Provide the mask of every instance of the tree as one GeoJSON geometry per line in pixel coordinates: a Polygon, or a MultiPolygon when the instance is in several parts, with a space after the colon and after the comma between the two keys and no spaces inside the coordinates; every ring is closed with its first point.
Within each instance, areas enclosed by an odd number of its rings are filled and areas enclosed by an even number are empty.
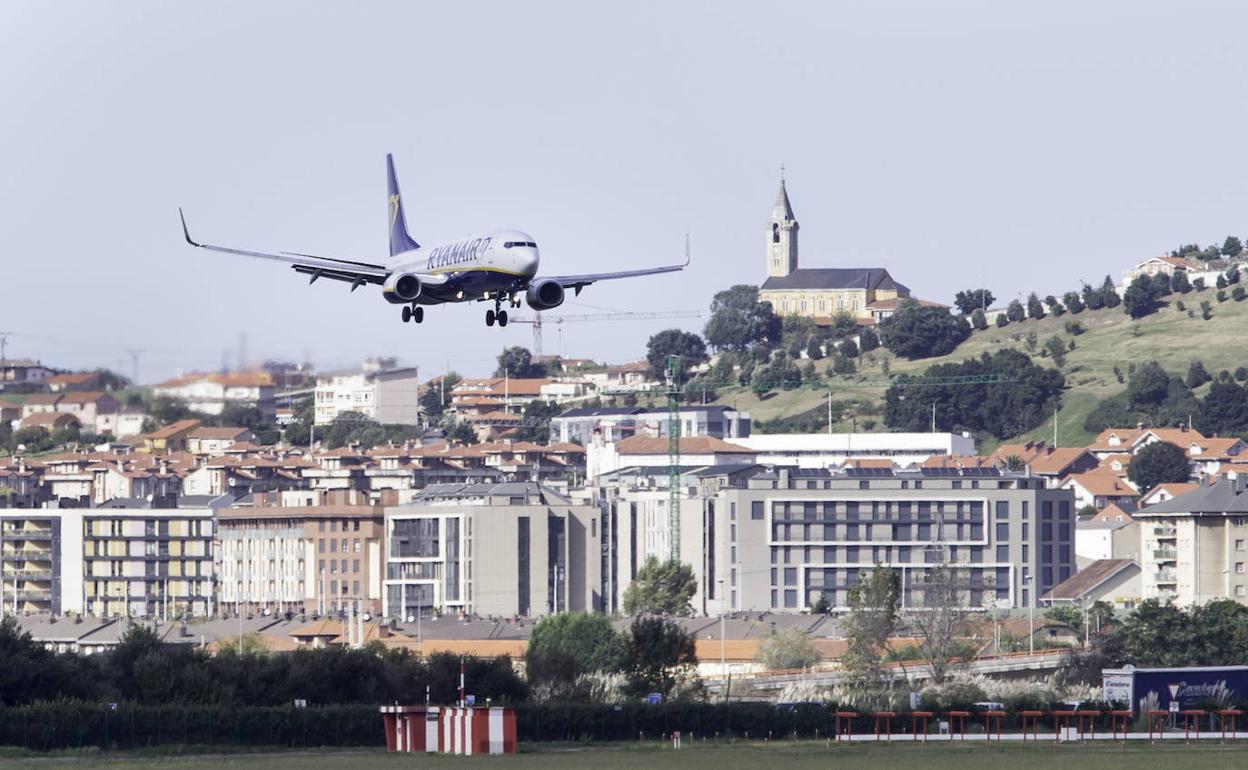
{"type": "Polygon", "coordinates": [[[1060,368],[1064,365],[1066,357],[1066,347],[1059,336],[1055,335],[1046,340],[1044,348],[1046,350],[1056,366],[1060,368]]]}
{"type": "Polygon", "coordinates": [[[873,329],[864,327],[859,334],[859,345],[861,352],[865,353],[874,350],[879,347],[879,338],[877,334],[873,329]]]}
{"type": "Polygon", "coordinates": [[[1193,288],[1186,271],[1175,271],[1171,279],[1171,288],[1176,292],[1182,294],[1186,294],[1191,292],[1193,288]]]}
{"type": "Polygon", "coordinates": [[[937,428],[942,430],[984,433],[1003,439],[1034,429],[1050,416],[1064,385],[1064,377],[1057,369],[1039,366],[1022,352],[1012,348],[955,363],[930,365],[917,380],[908,375],[897,377],[885,393],[884,422],[894,431],[920,432],[929,430],[932,413],[932,404],[936,404],[937,428]]]}
{"type": "Polygon", "coordinates": [[[1049,314],[1055,317],[1059,317],[1066,312],[1066,308],[1059,303],[1055,296],[1051,295],[1047,295],[1044,299],[1044,305],[1048,310],[1049,314]]]}
{"type": "Polygon", "coordinates": [[[824,357],[822,345],[822,340],[816,336],[811,336],[808,342],[806,350],[806,354],[809,359],[813,361],[818,360],[824,357]]]}
{"type": "Polygon", "coordinates": [[[1007,307],[1006,316],[1009,322],[1020,322],[1026,319],[1026,315],[1022,303],[1016,299],[1011,301],[1007,307]]]}
{"type": "Polygon", "coordinates": [[[694,640],[676,621],[662,617],[645,616],[634,619],[626,640],[626,689],[636,697],[656,691],[666,697],[683,681],[693,676],[697,662],[694,640]]]}
{"type": "Polygon", "coordinates": [[[1199,425],[1201,431],[1209,435],[1231,436],[1248,434],[1248,391],[1244,387],[1233,382],[1218,381],[1211,385],[1209,391],[1201,403],[1199,425]]]}
{"type": "Polygon", "coordinates": [[[1248,367],[1240,366],[1234,370],[1234,379],[1242,383],[1243,382],[1248,381],[1248,367]]]}
{"type": "Polygon", "coordinates": [[[1079,314],[1085,309],[1085,305],[1079,292],[1073,291],[1068,291],[1063,294],[1062,298],[1062,302],[1069,311],[1073,314],[1079,314]]]}
{"type": "Polygon", "coordinates": [[[1185,383],[1189,389],[1195,389],[1212,380],[1212,376],[1208,372],[1201,361],[1197,360],[1190,361],[1188,372],[1186,376],[1185,383]]]}
{"type": "Polygon", "coordinates": [[[955,305],[962,315],[969,315],[977,309],[986,310],[996,300],[991,291],[984,289],[969,289],[958,292],[955,296],[955,305]]]}
{"type": "Polygon", "coordinates": [[[851,339],[846,339],[839,344],[838,349],[839,354],[844,357],[850,359],[858,357],[859,353],[858,345],[851,339]]]}
{"type": "Polygon", "coordinates": [[[1044,612],[1045,619],[1075,628],[1080,628],[1083,624],[1083,613],[1078,606],[1068,604],[1064,605],[1053,605],[1044,612]]]}
{"type": "Polygon", "coordinates": [[[1081,298],[1086,308],[1090,310],[1098,310],[1104,307],[1104,299],[1100,290],[1092,287],[1091,285],[1084,283],[1081,290],[1081,298]]]}
{"type": "Polygon", "coordinates": [[[998,314],[994,323],[997,328],[1003,328],[1009,324],[1009,319],[1005,313],[998,313],[998,314]]]}
{"type": "Polygon", "coordinates": [[[448,374],[432,379],[426,384],[419,398],[420,405],[427,421],[434,422],[439,421],[445,413],[446,408],[450,405],[453,387],[461,381],[460,374],[450,371],[448,374]]]}
{"type": "Polygon", "coordinates": [[[783,356],[779,355],[765,366],[756,367],[753,371],[750,383],[751,388],[754,393],[760,396],[773,390],[791,390],[801,386],[802,374],[800,370],[791,360],[783,356]]]}
{"type": "Polygon", "coordinates": [[[1200,304],[1201,315],[1202,319],[1207,321],[1211,319],[1213,314],[1212,311],[1212,304],[1207,300],[1202,300],[1200,304]]]}
{"type": "Polygon", "coordinates": [[[1101,287],[1100,291],[1103,307],[1110,308],[1116,307],[1121,303],[1121,299],[1111,278],[1107,275],[1101,287]]]}
{"type": "MultiPolygon", "coordinates": [[[[1219,274],[1216,279],[1215,284],[1217,289],[1221,290],[1226,288],[1228,284],[1227,277],[1223,274],[1219,274]]],[[[1218,301],[1222,301],[1221,299],[1218,301]]]]}
{"type": "Polygon", "coordinates": [[[756,658],[761,663],[769,670],[803,669],[812,666],[819,661],[821,657],[805,630],[791,627],[774,632],[761,642],[756,658]]]}
{"type": "Polygon", "coordinates": [[[902,302],[893,315],[884,321],[880,327],[881,340],[886,347],[895,354],[904,358],[915,359],[944,355],[951,352],[969,336],[970,328],[965,319],[953,315],[941,307],[925,306],[913,301],[907,300],[902,302]]]}
{"type": "Polygon", "coordinates": [[[638,571],[624,595],[624,611],[630,615],[649,614],[672,615],[688,615],[693,613],[689,602],[696,590],[696,580],[691,566],[674,560],[662,562],[652,555],[638,571]]]}
{"type": "Polygon", "coordinates": [[[449,441],[467,444],[473,444],[478,443],[477,435],[470,424],[464,421],[457,420],[445,429],[445,438],[449,441]]]}
{"type": "Polygon", "coordinates": [[[1123,303],[1125,312],[1133,319],[1138,319],[1155,311],[1159,305],[1159,296],[1153,281],[1146,275],[1141,274],[1134,278],[1123,295],[1123,303]]]}
{"type": "Polygon", "coordinates": [[[653,335],[649,340],[647,346],[647,360],[652,378],[662,381],[667,373],[667,359],[669,355],[679,356],[680,380],[684,380],[689,368],[707,361],[706,347],[701,337],[696,334],[678,329],[668,329],[653,335]]]}
{"type": "Polygon", "coordinates": [[[1134,456],[1128,467],[1128,477],[1141,493],[1151,490],[1158,484],[1184,482],[1188,481],[1191,471],[1186,453],[1182,448],[1168,442],[1160,441],[1144,447],[1134,456]]]}
{"type": "Polygon", "coordinates": [[[497,358],[497,365],[494,373],[494,377],[509,377],[519,379],[540,378],[546,375],[545,367],[539,362],[534,362],[529,350],[521,346],[513,346],[504,349],[497,358]]]}
{"type": "Polygon", "coordinates": [[[841,658],[842,667],[848,675],[847,686],[859,696],[856,700],[862,708],[882,708],[885,701],[884,692],[887,679],[882,664],[888,648],[888,640],[895,635],[900,618],[899,609],[901,595],[899,574],[894,570],[877,564],[870,573],[860,572],[857,581],[848,592],[849,613],[844,620],[842,630],[847,642],[847,647],[841,658]]]}
{"type": "Polygon", "coordinates": [[[711,306],[711,316],[704,330],[706,342],[717,350],[744,351],[759,347],[767,348],[779,341],[781,334],[781,321],[775,314],[769,302],[760,302],[758,298],[759,290],[755,285],[737,285],[714,295],[711,306]]]}
{"type": "Polygon", "coordinates": [[[831,325],[831,330],[834,337],[841,338],[852,334],[858,327],[857,322],[853,315],[845,311],[838,311],[833,317],[831,325]]]}
{"type": "Polygon", "coordinates": [[[976,308],[971,314],[971,325],[977,330],[985,330],[988,328],[988,324],[984,310],[976,308]]]}
{"type": "Polygon", "coordinates": [[[1206,288],[1206,283],[1204,277],[1198,277],[1192,280],[1192,286],[1195,291],[1204,291],[1206,288]]]}
{"type": "Polygon", "coordinates": [[[1240,239],[1235,236],[1227,236],[1219,253],[1228,258],[1233,258],[1239,256],[1243,251],[1243,245],[1240,239]]]}
{"type": "Polygon", "coordinates": [[[922,592],[922,606],[910,612],[909,624],[919,638],[919,646],[924,658],[930,662],[931,682],[938,685],[943,683],[951,671],[955,661],[965,650],[961,639],[966,636],[966,613],[960,605],[958,575],[956,569],[939,562],[929,567],[917,576],[914,588],[922,592]]]}
{"type": "Polygon", "coordinates": [[[588,673],[613,673],[621,670],[625,662],[626,640],[614,627],[610,619],[605,615],[581,612],[572,612],[545,616],[533,628],[525,653],[527,674],[531,685],[542,690],[549,697],[575,698],[584,694],[577,689],[578,681],[588,673]]]}
{"type": "Polygon", "coordinates": [[[1232,298],[1236,301],[1242,301],[1248,296],[1248,292],[1246,292],[1245,287],[1237,285],[1232,290],[1232,298]]]}
{"type": "Polygon", "coordinates": [[[1033,320],[1038,320],[1043,319],[1046,315],[1043,304],[1034,291],[1029,296],[1027,302],[1027,313],[1029,318],[1033,320]]]}

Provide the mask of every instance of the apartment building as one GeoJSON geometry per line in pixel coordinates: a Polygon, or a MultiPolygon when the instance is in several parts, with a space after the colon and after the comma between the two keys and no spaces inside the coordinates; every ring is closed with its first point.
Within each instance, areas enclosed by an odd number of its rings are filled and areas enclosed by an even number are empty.
{"type": "Polygon", "coordinates": [[[26,509],[0,508],[0,607],[6,613],[61,613],[62,607],[61,512],[54,509],[26,509]]]}
{"type": "Polygon", "coordinates": [[[1229,599],[1248,604],[1248,498],[1244,476],[1231,480],[1222,480],[1134,512],[1132,516],[1139,523],[1141,542],[1139,562],[1142,570],[1142,596],[1184,605],[1200,604],[1217,599],[1229,599]]]}
{"type": "MultiPolygon", "coordinates": [[[[116,499],[95,508],[81,509],[81,593],[78,605],[63,608],[67,611],[81,611],[100,616],[120,614],[135,616],[205,616],[212,613],[214,592],[213,551],[215,509],[227,501],[221,498],[181,497],[175,507],[153,508],[149,500],[116,499]]],[[[62,564],[70,564],[74,555],[67,549],[62,549],[62,564]]],[[[63,520],[62,539],[66,541],[69,529],[63,520]]]]}
{"type": "Polygon", "coordinates": [[[275,414],[275,383],[272,374],[260,372],[194,373],[172,379],[154,386],[153,391],[155,395],[168,397],[184,403],[193,411],[213,415],[220,415],[227,406],[254,407],[271,419],[275,414]]]}
{"type": "MultiPolygon", "coordinates": [[[[636,435],[666,436],[668,432],[669,414],[666,409],[648,409],[640,407],[578,407],[566,411],[551,420],[550,430],[552,439],[562,442],[577,442],[586,447],[596,438],[607,444],[636,435]]],[[[709,436],[732,441],[752,435],[750,413],[719,405],[686,405],[679,408],[680,435],[684,437],[709,436]]]]}
{"type": "Polygon", "coordinates": [[[1024,607],[1075,572],[1073,496],[1067,491],[1046,488],[1041,478],[989,468],[926,468],[907,472],[880,467],[850,468],[841,471],[741,464],[685,470],[681,477],[680,532],[671,532],[666,475],[635,468],[599,480],[598,498],[604,507],[603,590],[608,607],[617,607],[635,572],[649,556],[667,559],[675,536],[681,560],[692,565],[699,585],[693,606],[708,614],[724,610],[799,612],[822,599],[843,610],[861,571],[880,564],[901,570],[905,606],[923,603],[922,584],[932,565],[944,562],[955,569],[967,607],[1024,607]]]}
{"type": "Polygon", "coordinates": [[[420,492],[410,504],[385,509],[386,566],[385,585],[385,615],[405,618],[434,610],[491,616],[536,616],[565,611],[594,611],[604,609],[601,600],[599,509],[575,503],[549,488],[530,481],[520,483],[431,485],[420,492]]]}
{"type": "Polygon", "coordinates": [[[394,359],[368,359],[359,371],[322,374],[317,376],[314,397],[314,424],[329,425],[341,414],[349,412],[357,413],[383,424],[414,425],[418,423],[420,411],[419,400],[420,390],[418,369],[414,367],[397,368],[394,359]]]}
{"type": "Polygon", "coordinates": [[[382,542],[383,507],[369,504],[366,494],[352,491],[305,491],[257,496],[248,503],[237,503],[219,511],[217,534],[218,598],[224,608],[249,612],[314,612],[323,614],[347,611],[353,605],[369,613],[381,612],[381,576],[384,565],[382,542]]]}

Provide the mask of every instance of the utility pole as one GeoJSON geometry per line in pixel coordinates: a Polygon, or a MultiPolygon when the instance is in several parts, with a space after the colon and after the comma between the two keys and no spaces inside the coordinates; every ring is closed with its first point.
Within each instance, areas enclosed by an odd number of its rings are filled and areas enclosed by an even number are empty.
{"type": "Polygon", "coordinates": [[[931,432],[934,433],[936,432],[936,404],[937,403],[933,402],[932,407],[931,428],[931,432]]]}
{"type": "Polygon", "coordinates": [[[0,380],[4,379],[4,371],[7,359],[6,354],[7,338],[14,333],[10,331],[0,331],[0,380]]]}
{"type": "Polygon", "coordinates": [[[129,355],[131,359],[131,365],[132,373],[131,384],[136,387],[139,383],[139,355],[144,352],[144,349],[132,348],[128,348],[126,351],[129,355]]]}

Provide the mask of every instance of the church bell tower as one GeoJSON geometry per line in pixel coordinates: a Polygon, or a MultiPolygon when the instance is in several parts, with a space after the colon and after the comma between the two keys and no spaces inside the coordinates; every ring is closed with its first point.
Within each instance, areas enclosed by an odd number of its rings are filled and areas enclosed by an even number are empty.
{"type": "Polygon", "coordinates": [[[787,193],[782,169],[780,189],[773,210],[767,232],[768,257],[767,262],[767,277],[783,277],[798,269],[798,237],[799,225],[794,216],[787,193]]]}

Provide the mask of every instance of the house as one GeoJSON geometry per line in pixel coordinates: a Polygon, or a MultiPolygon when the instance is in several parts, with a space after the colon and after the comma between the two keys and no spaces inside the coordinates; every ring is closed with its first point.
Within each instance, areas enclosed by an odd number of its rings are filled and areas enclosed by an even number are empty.
{"type": "Polygon", "coordinates": [[[101,373],[97,371],[57,374],[45,379],[44,384],[50,392],[83,391],[101,390],[101,373]]]}
{"type": "Polygon", "coordinates": [[[70,414],[55,412],[35,412],[21,419],[18,429],[37,428],[50,432],[75,426],[81,426],[77,418],[70,414]]]}
{"type": "Polygon", "coordinates": [[[1033,474],[1045,478],[1047,485],[1051,488],[1057,487],[1061,480],[1072,474],[1090,471],[1098,466],[1098,457],[1087,448],[1058,447],[1043,441],[1029,442],[1021,444],[1002,444],[989,457],[999,464],[1021,463],[1030,469],[1033,474]]]}
{"type": "Polygon", "coordinates": [[[1144,260],[1138,263],[1132,268],[1123,272],[1123,285],[1129,285],[1137,276],[1145,275],[1151,278],[1161,274],[1173,277],[1177,273],[1192,274],[1202,269],[1198,265],[1184,257],[1172,256],[1155,256],[1144,260]]]}
{"type": "Polygon", "coordinates": [[[119,404],[111,395],[98,391],[70,391],[63,394],[55,406],[56,411],[73,415],[77,418],[85,431],[101,434],[107,433],[117,435],[119,404]]]}
{"type": "Polygon", "coordinates": [[[1222,463],[1234,463],[1248,447],[1244,440],[1234,437],[1211,437],[1190,440],[1184,448],[1193,465],[1196,474],[1201,477],[1216,475],[1222,463]]]}
{"type": "Polygon", "coordinates": [[[196,419],[187,419],[175,422],[139,437],[141,442],[139,450],[149,452],[165,452],[186,451],[190,434],[201,427],[201,421],[196,419]]]}
{"type": "Polygon", "coordinates": [[[187,435],[187,451],[193,454],[213,456],[222,454],[228,447],[236,444],[251,443],[255,437],[249,429],[240,427],[214,427],[200,426],[187,435]]]}
{"type": "Polygon", "coordinates": [[[1100,511],[1112,503],[1125,511],[1133,511],[1137,506],[1139,491],[1125,478],[1107,470],[1099,469],[1071,475],[1059,484],[1058,488],[1074,490],[1076,507],[1080,509],[1090,506],[1100,511]]]}
{"type": "Polygon", "coordinates": [[[0,384],[41,384],[57,372],[42,365],[39,361],[30,359],[6,359],[0,360],[0,384]]]}
{"type": "Polygon", "coordinates": [[[1131,515],[1114,504],[1110,504],[1106,508],[1087,520],[1077,521],[1075,531],[1075,544],[1076,562],[1081,567],[1095,561],[1114,558],[1138,558],[1140,545],[1140,526],[1131,515]]]}
{"type": "Polygon", "coordinates": [[[1165,483],[1159,484],[1142,496],[1139,501],[1140,507],[1145,507],[1170,500],[1183,494],[1193,491],[1199,487],[1200,483],[1190,482],[1182,482],[1180,483],[1165,483]]]}
{"type": "Polygon", "coordinates": [[[1050,606],[1069,605],[1084,608],[1098,601],[1108,602],[1119,609],[1131,609],[1141,600],[1141,567],[1134,559],[1102,559],[1089,564],[1042,596],[1041,601],[1050,606]]]}
{"type": "Polygon", "coordinates": [[[44,412],[56,412],[56,406],[62,398],[61,394],[41,393],[36,393],[29,396],[22,402],[21,409],[21,417],[25,418],[37,413],[44,412]]]}
{"type": "Polygon", "coordinates": [[[869,318],[865,320],[873,324],[878,325],[895,314],[898,308],[903,304],[909,302],[925,307],[933,307],[948,310],[950,306],[935,302],[921,299],[895,297],[873,301],[867,304],[866,309],[869,314],[869,318]]]}

